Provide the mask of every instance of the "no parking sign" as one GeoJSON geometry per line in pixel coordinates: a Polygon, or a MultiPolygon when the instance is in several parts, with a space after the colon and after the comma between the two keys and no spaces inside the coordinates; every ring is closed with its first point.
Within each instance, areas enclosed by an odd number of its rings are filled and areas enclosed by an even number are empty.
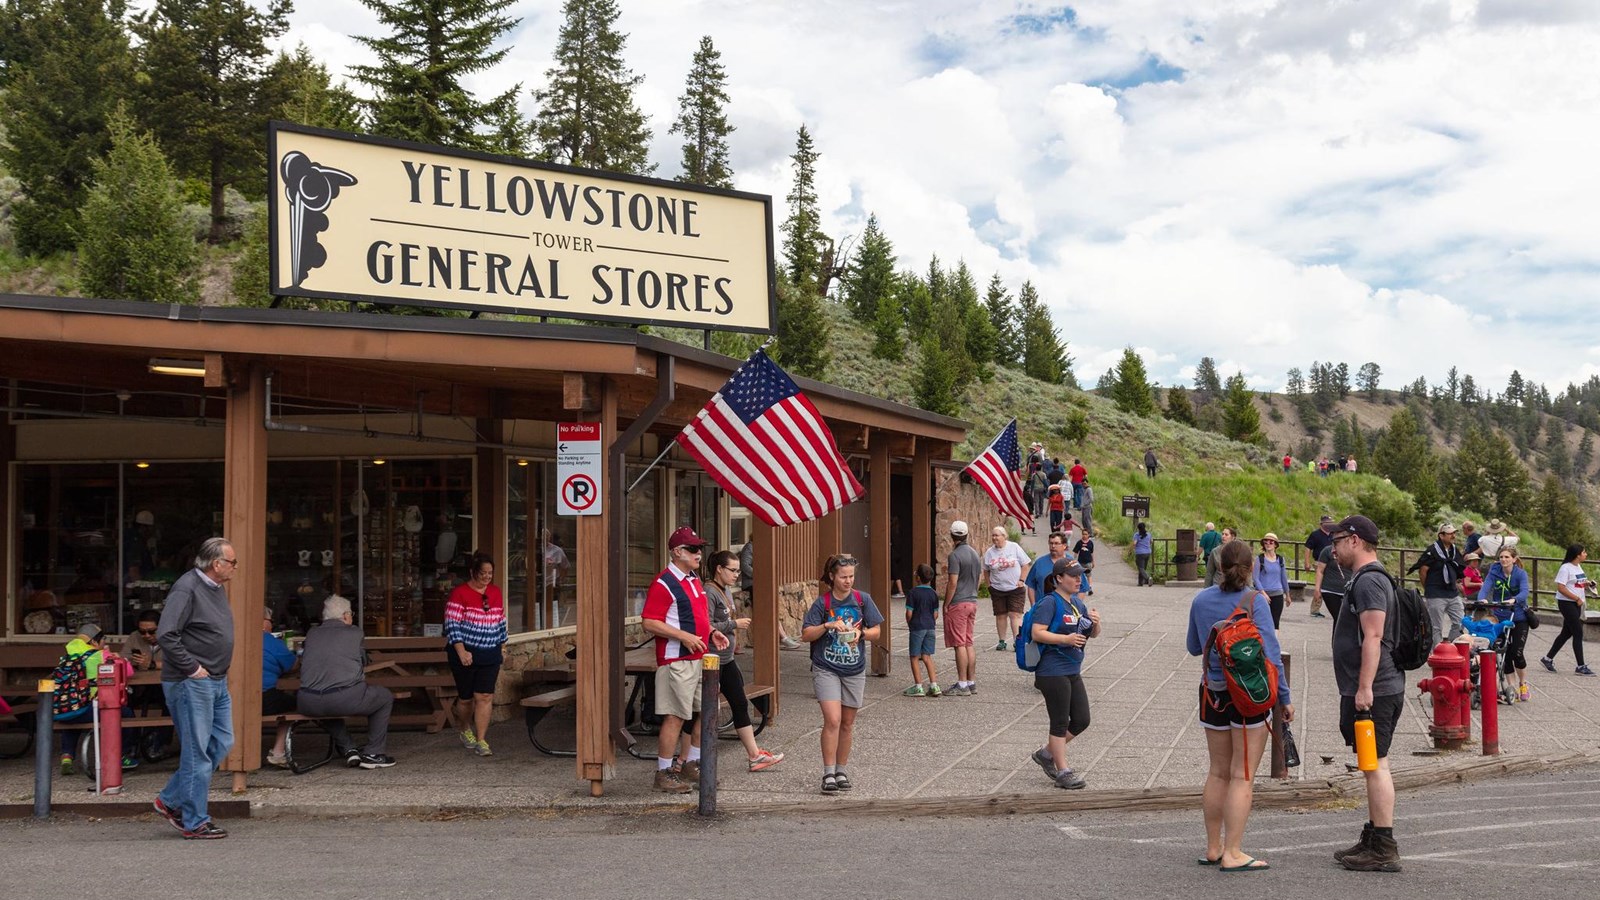
{"type": "Polygon", "coordinates": [[[558,514],[569,516],[599,515],[603,509],[600,500],[603,467],[601,425],[597,422],[558,423],[557,458],[558,514]]]}

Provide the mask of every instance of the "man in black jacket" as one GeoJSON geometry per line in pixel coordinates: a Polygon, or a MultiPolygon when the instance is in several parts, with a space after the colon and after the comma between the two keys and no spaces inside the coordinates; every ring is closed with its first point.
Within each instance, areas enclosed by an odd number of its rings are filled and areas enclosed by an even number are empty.
{"type": "Polygon", "coordinates": [[[1464,602],[1459,589],[1459,582],[1465,563],[1460,549],[1455,546],[1456,527],[1448,522],[1439,526],[1436,542],[1426,549],[1410,570],[1418,572],[1423,594],[1437,639],[1441,641],[1454,641],[1463,631],[1464,602]]]}

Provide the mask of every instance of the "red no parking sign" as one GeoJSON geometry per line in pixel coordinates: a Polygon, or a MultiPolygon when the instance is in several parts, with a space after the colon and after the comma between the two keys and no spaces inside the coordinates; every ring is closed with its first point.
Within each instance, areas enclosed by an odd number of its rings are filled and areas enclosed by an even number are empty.
{"type": "Polygon", "coordinates": [[[558,515],[599,515],[603,506],[598,502],[602,484],[602,438],[600,422],[582,422],[578,423],[558,423],[557,455],[558,515]]]}

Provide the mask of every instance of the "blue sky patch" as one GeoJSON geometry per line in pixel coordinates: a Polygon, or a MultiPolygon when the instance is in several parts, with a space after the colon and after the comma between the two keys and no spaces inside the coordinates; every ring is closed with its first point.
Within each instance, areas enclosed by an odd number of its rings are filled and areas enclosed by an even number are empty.
{"type": "Polygon", "coordinates": [[[1130,70],[1098,82],[1091,82],[1091,86],[1120,90],[1124,90],[1150,83],[1181,81],[1187,73],[1184,69],[1171,65],[1151,54],[1146,54],[1138,66],[1130,70]]]}

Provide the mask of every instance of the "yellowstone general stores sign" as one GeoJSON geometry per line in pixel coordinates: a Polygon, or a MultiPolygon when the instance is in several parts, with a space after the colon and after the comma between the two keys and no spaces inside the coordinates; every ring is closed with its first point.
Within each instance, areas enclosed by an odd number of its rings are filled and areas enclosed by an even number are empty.
{"type": "Polygon", "coordinates": [[[770,197],[528,162],[514,159],[274,123],[269,132],[272,289],[274,295],[452,307],[501,312],[757,332],[771,332],[776,303],[770,197]]]}

